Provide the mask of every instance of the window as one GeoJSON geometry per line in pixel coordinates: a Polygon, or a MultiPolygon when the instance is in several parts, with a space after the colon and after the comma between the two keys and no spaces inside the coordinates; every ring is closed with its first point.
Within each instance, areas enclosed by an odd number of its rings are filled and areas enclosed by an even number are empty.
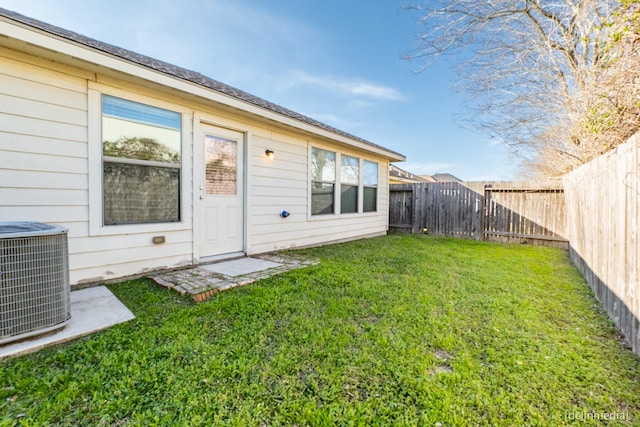
{"type": "Polygon", "coordinates": [[[379,170],[378,163],[343,154],[312,147],[311,152],[311,215],[365,213],[378,211],[377,205],[379,170]],[[339,183],[339,190],[337,193],[335,185],[339,183]]]}
{"type": "Polygon", "coordinates": [[[334,193],[336,170],[336,153],[316,148],[312,148],[311,159],[311,171],[312,215],[334,214],[334,193]]]}
{"type": "Polygon", "coordinates": [[[103,225],[142,223],[175,222],[180,221],[181,127],[181,117],[179,113],[102,94],[102,155],[103,177],[103,225]]]}
{"type": "Polygon", "coordinates": [[[205,195],[237,195],[237,141],[210,135],[206,135],[205,140],[205,195]]]}
{"type": "Polygon", "coordinates": [[[359,175],[359,164],[360,162],[358,158],[342,155],[341,158],[341,174],[340,178],[341,182],[341,213],[354,213],[358,212],[358,197],[359,175]]]}
{"type": "Polygon", "coordinates": [[[364,183],[363,192],[363,212],[373,212],[377,211],[377,197],[378,175],[378,165],[377,163],[365,160],[363,166],[363,179],[364,183]]]}

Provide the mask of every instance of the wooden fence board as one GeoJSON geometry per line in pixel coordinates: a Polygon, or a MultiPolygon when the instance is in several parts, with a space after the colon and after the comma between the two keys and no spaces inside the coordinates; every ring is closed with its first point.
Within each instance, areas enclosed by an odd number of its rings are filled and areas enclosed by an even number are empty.
{"type": "Polygon", "coordinates": [[[585,277],[596,297],[622,332],[636,354],[640,355],[640,242],[638,238],[638,223],[640,219],[640,138],[637,134],[626,143],[571,172],[563,180],[567,202],[568,237],[570,241],[570,254],[573,261],[585,277]]]}
{"type": "Polygon", "coordinates": [[[565,228],[564,194],[562,188],[541,188],[535,189],[524,186],[520,188],[513,186],[505,188],[503,184],[499,189],[488,185],[485,190],[486,224],[484,231],[486,236],[494,236],[495,240],[508,242],[526,239],[531,243],[538,244],[550,244],[547,242],[558,242],[557,245],[566,247],[566,240],[563,235],[565,228]]]}
{"type": "Polygon", "coordinates": [[[390,230],[418,233],[423,232],[425,227],[429,234],[509,242],[524,242],[563,247],[567,247],[567,242],[563,235],[566,222],[564,218],[564,197],[562,189],[557,185],[553,186],[527,183],[446,182],[390,185],[390,230]]]}

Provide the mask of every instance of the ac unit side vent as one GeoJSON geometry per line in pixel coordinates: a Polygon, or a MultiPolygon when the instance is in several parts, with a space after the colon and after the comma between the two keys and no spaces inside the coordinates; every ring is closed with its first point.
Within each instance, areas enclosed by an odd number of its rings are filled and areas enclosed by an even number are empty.
{"type": "Polygon", "coordinates": [[[70,318],[70,290],[68,266],[68,253],[67,230],[61,227],[47,224],[19,222],[0,223],[0,344],[19,340],[63,327],[70,318]]]}

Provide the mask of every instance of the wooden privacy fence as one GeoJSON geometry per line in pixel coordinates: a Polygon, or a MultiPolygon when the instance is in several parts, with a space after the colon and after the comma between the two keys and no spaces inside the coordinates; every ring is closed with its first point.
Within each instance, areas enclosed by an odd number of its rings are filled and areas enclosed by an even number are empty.
{"type": "Polygon", "coordinates": [[[505,182],[443,182],[435,183],[396,184],[390,186],[390,202],[389,225],[390,231],[421,233],[506,242],[517,242],[568,248],[568,243],[565,237],[566,223],[563,188],[557,184],[505,182]]]}
{"type": "Polygon", "coordinates": [[[640,355],[640,158],[640,133],[626,143],[580,167],[565,176],[563,180],[567,198],[568,236],[570,240],[570,256],[593,290],[597,298],[623,333],[636,354],[640,355]]]}

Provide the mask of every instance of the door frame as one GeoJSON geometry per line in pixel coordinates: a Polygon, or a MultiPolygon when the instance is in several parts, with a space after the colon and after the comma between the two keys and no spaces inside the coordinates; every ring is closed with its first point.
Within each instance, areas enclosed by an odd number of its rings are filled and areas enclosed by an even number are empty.
{"type": "Polygon", "coordinates": [[[193,214],[192,237],[193,264],[199,264],[224,259],[245,256],[247,252],[248,233],[247,220],[247,208],[248,180],[249,137],[247,131],[231,124],[195,113],[193,117],[194,121],[192,166],[193,170],[192,179],[192,210],[193,214]],[[200,239],[203,221],[200,203],[201,192],[200,187],[202,178],[204,174],[203,160],[204,150],[204,137],[205,127],[212,127],[235,132],[242,134],[243,157],[237,161],[242,162],[242,201],[242,247],[242,251],[209,256],[202,256],[200,248],[201,244],[200,239]]]}

